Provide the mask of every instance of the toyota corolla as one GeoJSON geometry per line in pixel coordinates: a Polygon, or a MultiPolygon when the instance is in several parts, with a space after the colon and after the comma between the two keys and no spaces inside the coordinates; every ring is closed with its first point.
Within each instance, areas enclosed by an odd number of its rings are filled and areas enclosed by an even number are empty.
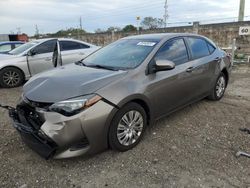
{"type": "Polygon", "coordinates": [[[228,83],[231,66],[230,57],[207,38],[199,35],[189,34],[152,34],[128,37],[121,39],[103,48],[81,61],[54,69],[34,76],[23,87],[22,101],[14,108],[10,110],[10,116],[13,120],[13,124],[20,134],[24,142],[32,149],[44,158],[65,158],[96,153],[109,148],[119,151],[126,151],[136,146],[141,140],[147,127],[156,120],[190,104],[206,97],[216,101],[222,98],[228,83]]]}

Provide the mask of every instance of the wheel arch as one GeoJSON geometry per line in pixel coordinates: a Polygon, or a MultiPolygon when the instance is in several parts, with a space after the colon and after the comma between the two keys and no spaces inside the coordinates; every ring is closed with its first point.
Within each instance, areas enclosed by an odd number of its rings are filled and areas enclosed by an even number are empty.
{"type": "Polygon", "coordinates": [[[228,85],[229,79],[229,74],[226,68],[223,68],[221,72],[225,75],[226,79],[226,87],[228,85]]]}
{"type": "Polygon", "coordinates": [[[107,146],[110,147],[108,139],[108,134],[110,127],[110,125],[114,118],[116,114],[119,110],[120,109],[127,104],[131,102],[134,102],[142,106],[145,111],[147,115],[147,124],[150,125],[152,124],[154,119],[153,118],[152,110],[151,109],[151,105],[148,99],[144,96],[140,94],[139,95],[135,94],[127,97],[118,103],[115,107],[111,112],[106,123],[105,129],[105,133],[107,136],[107,146]]]}
{"type": "Polygon", "coordinates": [[[20,68],[16,66],[12,65],[7,65],[9,66],[2,67],[0,70],[1,71],[7,68],[14,68],[19,70],[22,74],[24,78],[25,81],[26,77],[24,71],[20,68]]]}
{"type": "Polygon", "coordinates": [[[147,124],[150,125],[151,125],[153,118],[152,107],[149,99],[145,96],[141,94],[135,94],[127,97],[117,104],[118,107],[121,108],[127,104],[131,102],[134,102],[140,105],[141,106],[142,106],[146,113],[147,117],[147,124]]]}

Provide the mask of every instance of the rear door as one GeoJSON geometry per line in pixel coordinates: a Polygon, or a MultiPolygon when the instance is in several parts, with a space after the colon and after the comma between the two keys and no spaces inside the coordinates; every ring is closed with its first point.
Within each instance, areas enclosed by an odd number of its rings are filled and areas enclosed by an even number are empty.
{"type": "Polygon", "coordinates": [[[59,40],[61,53],[62,61],[62,65],[76,62],[84,58],[89,54],[90,46],[84,44],[76,41],[62,40],[60,42],[59,40]]]}
{"type": "Polygon", "coordinates": [[[35,47],[31,50],[36,54],[27,57],[28,63],[30,69],[31,75],[35,75],[36,74],[52,68],[54,68],[53,62],[52,60],[53,52],[55,49],[57,45],[57,39],[51,39],[53,40],[46,41],[35,47]]]}
{"type": "Polygon", "coordinates": [[[203,38],[199,37],[185,37],[186,42],[188,46],[191,56],[190,67],[188,67],[187,72],[192,78],[193,80],[192,91],[193,89],[193,98],[201,97],[207,93],[211,90],[211,80],[212,80],[215,69],[215,64],[217,60],[211,55],[214,51],[216,47],[210,46],[209,47],[209,43],[203,38]]]}
{"type": "Polygon", "coordinates": [[[155,73],[148,76],[149,87],[147,88],[147,92],[154,104],[156,115],[158,117],[162,116],[189,102],[193,96],[193,75],[186,72],[187,68],[192,66],[192,62],[189,62],[189,57],[185,42],[183,38],[175,38],[168,41],[162,46],[156,54],[152,61],[159,59],[164,60],[162,59],[173,61],[176,66],[173,70],[164,71],[155,73]]]}

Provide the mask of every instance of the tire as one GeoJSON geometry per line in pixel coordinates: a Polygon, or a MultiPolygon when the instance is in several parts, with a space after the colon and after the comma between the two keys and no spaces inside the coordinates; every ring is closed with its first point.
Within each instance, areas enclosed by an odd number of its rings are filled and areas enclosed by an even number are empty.
{"type": "Polygon", "coordinates": [[[0,86],[6,88],[10,88],[17,87],[23,84],[24,80],[24,76],[22,72],[18,69],[13,67],[9,67],[2,69],[0,72],[0,86]]]}
{"type": "Polygon", "coordinates": [[[217,101],[221,99],[224,95],[226,89],[227,83],[226,77],[224,73],[222,72],[221,72],[217,79],[214,87],[211,92],[211,93],[208,97],[209,100],[217,101]]]}
{"type": "Polygon", "coordinates": [[[111,123],[108,136],[109,144],[110,148],[114,150],[121,151],[123,152],[131,149],[137,145],[139,143],[143,136],[147,125],[147,116],[145,110],[139,104],[132,102],[127,104],[118,111],[114,117],[111,123]],[[132,124],[130,119],[134,120],[134,125],[133,122],[132,124]],[[133,117],[131,119],[129,117],[133,117]],[[133,115],[131,116],[128,115],[133,115]]]}

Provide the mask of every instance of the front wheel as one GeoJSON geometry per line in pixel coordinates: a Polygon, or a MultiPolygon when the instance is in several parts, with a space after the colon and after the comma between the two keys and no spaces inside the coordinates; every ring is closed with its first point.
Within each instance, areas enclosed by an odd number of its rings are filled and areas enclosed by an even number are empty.
{"type": "Polygon", "coordinates": [[[23,73],[19,69],[12,67],[8,67],[3,69],[0,71],[0,86],[6,88],[11,88],[20,86],[24,81],[24,77],[23,73]]]}
{"type": "Polygon", "coordinates": [[[140,141],[145,131],[147,123],[147,119],[145,110],[138,104],[136,103],[129,103],[120,109],[112,120],[109,132],[109,144],[112,149],[120,151],[126,151],[136,146],[140,141]]]}
{"type": "Polygon", "coordinates": [[[212,91],[211,90],[211,94],[208,97],[208,99],[216,101],[221,99],[224,95],[226,88],[227,83],[226,78],[224,74],[224,73],[221,72],[219,76],[216,81],[216,83],[212,91]]]}

